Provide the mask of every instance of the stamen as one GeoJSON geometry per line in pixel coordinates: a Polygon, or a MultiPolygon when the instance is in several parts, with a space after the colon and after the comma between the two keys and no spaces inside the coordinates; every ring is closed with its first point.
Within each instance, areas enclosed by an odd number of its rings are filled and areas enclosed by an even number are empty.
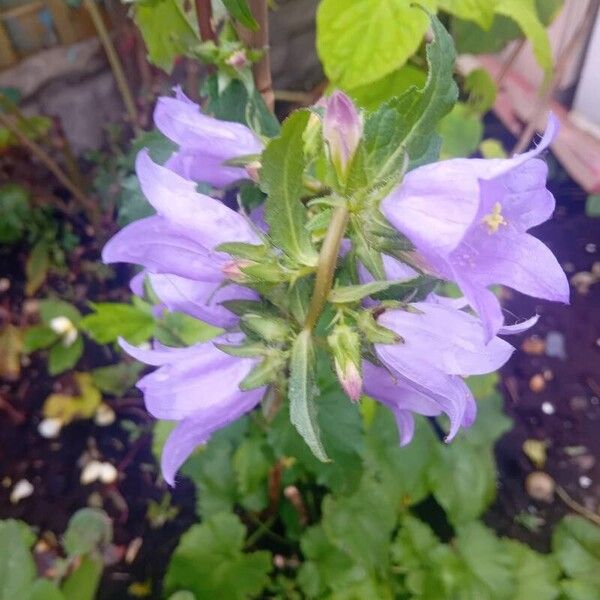
{"type": "Polygon", "coordinates": [[[492,212],[488,214],[483,217],[482,221],[488,228],[488,233],[491,235],[497,232],[501,225],[505,226],[508,224],[501,213],[502,207],[501,202],[496,202],[492,208],[492,212]]]}

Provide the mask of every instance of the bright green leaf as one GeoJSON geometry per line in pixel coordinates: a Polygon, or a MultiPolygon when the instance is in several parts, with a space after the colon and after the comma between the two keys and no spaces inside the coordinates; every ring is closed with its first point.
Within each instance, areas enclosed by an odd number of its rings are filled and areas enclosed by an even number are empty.
{"type": "Polygon", "coordinates": [[[253,16],[247,4],[246,0],[222,0],[226,8],[232,17],[233,17],[250,30],[255,31],[258,29],[258,25],[253,16]]]}
{"type": "Polygon", "coordinates": [[[79,334],[74,342],[66,347],[61,340],[54,344],[50,349],[48,357],[48,371],[50,375],[54,376],[73,368],[77,363],[83,353],[84,347],[82,338],[79,334]]]}
{"type": "Polygon", "coordinates": [[[27,296],[32,296],[41,286],[45,281],[50,265],[49,247],[46,240],[42,239],[34,245],[27,259],[25,268],[26,276],[26,281],[25,292],[27,296]]]}
{"type": "Polygon", "coordinates": [[[67,600],[66,598],[57,586],[51,581],[44,579],[37,579],[32,586],[26,599],[24,600],[67,600]]]}
{"type": "Polygon", "coordinates": [[[438,130],[442,138],[442,146],[440,152],[440,158],[445,159],[461,157],[462,158],[469,158],[477,149],[483,136],[483,125],[481,117],[471,109],[467,104],[461,103],[457,103],[453,108],[440,122],[438,130]]]}
{"type": "Polygon", "coordinates": [[[439,8],[448,12],[460,18],[473,21],[477,23],[484,29],[489,29],[492,23],[494,15],[494,0],[439,0],[439,8]]]}
{"type": "Polygon", "coordinates": [[[77,308],[71,304],[62,300],[54,298],[51,298],[40,301],[39,306],[40,316],[43,323],[47,325],[50,325],[51,320],[58,317],[67,317],[73,324],[77,324],[81,318],[81,315],[77,308]]]}
{"type": "Polygon", "coordinates": [[[23,352],[29,353],[46,348],[56,342],[59,338],[58,334],[44,324],[30,327],[26,330],[23,343],[23,352]]]}
{"type": "Polygon", "coordinates": [[[155,328],[155,322],[153,316],[144,310],[131,305],[118,303],[98,303],[91,305],[95,312],[83,317],[79,324],[80,328],[88,334],[92,339],[101,344],[114,342],[121,336],[131,343],[136,344],[142,343],[151,337],[155,328]]]}
{"type": "Polygon", "coordinates": [[[27,593],[32,582],[36,575],[36,566],[30,550],[36,538],[26,525],[20,522],[12,520],[0,521],[0,600],[14,600],[27,597],[27,593]]]}
{"type": "Polygon", "coordinates": [[[62,590],[66,600],[95,600],[103,569],[103,563],[101,558],[85,555],[77,568],[69,575],[63,585],[62,590]]]}

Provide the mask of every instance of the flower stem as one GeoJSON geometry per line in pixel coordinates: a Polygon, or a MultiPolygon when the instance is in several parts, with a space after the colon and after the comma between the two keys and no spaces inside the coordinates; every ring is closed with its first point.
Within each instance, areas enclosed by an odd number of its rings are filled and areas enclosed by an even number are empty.
{"type": "Polygon", "coordinates": [[[341,243],[345,232],[349,217],[349,212],[347,206],[339,206],[334,209],[330,223],[320,252],[316,274],[314,289],[304,327],[308,331],[312,330],[316,324],[326,303],[328,294],[331,289],[337,260],[341,243]]]}

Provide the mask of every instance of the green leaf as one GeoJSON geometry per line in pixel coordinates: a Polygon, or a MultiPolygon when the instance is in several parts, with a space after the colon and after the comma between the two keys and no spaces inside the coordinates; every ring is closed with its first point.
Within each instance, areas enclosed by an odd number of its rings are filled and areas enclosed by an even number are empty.
{"type": "Polygon", "coordinates": [[[588,584],[593,584],[597,591],[600,587],[600,528],[594,526],[585,519],[578,516],[566,516],[554,530],[552,541],[552,548],[562,568],[572,579],[588,584]]]}
{"type": "Polygon", "coordinates": [[[5,244],[11,244],[20,240],[23,236],[27,229],[27,221],[30,214],[30,200],[28,191],[21,186],[13,183],[11,183],[0,186],[0,243],[5,244]]]}
{"type": "Polygon", "coordinates": [[[483,136],[483,125],[481,117],[470,108],[467,104],[461,103],[457,103],[450,112],[439,122],[438,131],[442,138],[442,146],[440,152],[440,159],[446,159],[459,157],[467,158],[476,152],[483,136]]]}
{"type": "Polygon", "coordinates": [[[306,220],[306,210],[301,201],[303,190],[303,174],[305,163],[302,136],[308,122],[310,112],[300,111],[291,115],[283,124],[281,135],[270,142],[263,153],[261,175],[261,188],[268,196],[266,201],[265,218],[270,227],[269,234],[276,246],[301,263],[311,266],[316,265],[317,254],[312,245],[308,231],[304,227],[306,220]]]}
{"type": "MultiPolygon", "coordinates": [[[[327,76],[334,86],[346,89],[350,89],[376,81],[402,66],[417,50],[429,25],[426,13],[413,5],[412,0],[354,0],[350,3],[346,0],[323,0],[318,8],[317,17],[317,49],[327,76]]],[[[433,10],[435,3],[431,0],[426,0],[420,4],[433,10]]]]}
{"type": "Polygon", "coordinates": [[[40,315],[41,319],[45,325],[49,325],[52,319],[63,316],[69,319],[75,325],[80,321],[81,315],[77,308],[71,304],[62,300],[53,298],[40,301],[39,306],[40,315]]]}
{"type": "Polygon", "coordinates": [[[479,146],[479,150],[483,157],[487,159],[494,158],[507,158],[507,154],[501,142],[498,140],[491,138],[489,138],[482,141],[479,146]]]}
{"type": "Polygon", "coordinates": [[[188,47],[192,47],[201,41],[186,17],[180,4],[177,0],[143,0],[134,3],[134,15],[135,21],[141,32],[147,49],[150,62],[168,72],[172,69],[174,61],[179,55],[184,54],[188,47]]]}
{"type": "Polygon", "coordinates": [[[102,558],[89,556],[84,556],[77,569],[70,574],[63,585],[62,590],[66,600],[94,600],[99,586],[103,568],[102,558]]]}
{"type": "Polygon", "coordinates": [[[347,92],[357,105],[369,111],[375,111],[380,105],[394,97],[401,95],[413,86],[420,88],[424,87],[427,77],[426,72],[422,69],[411,64],[407,64],[376,81],[347,90],[347,92]]]}
{"type": "Polygon", "coordinates": [[[240,503],[248,510],[257,512],[263,510],[268,505],[267,490],[267,478],[273,461],[268,457],[268,449],[262,436],[244,439],[234,452],[232,462],[237,481],[237,487],[241,498],[240,503]]]}
{"type": "Polygon", "coordinates": [[[336,303],[350,303],[359,301],[368,296],[381,292],[402,281],[403,280],[389,280],[385,281],[375,281],[364,284],[345,286],[340,286],[332,289],[329,294],[328,298],[329,302],[336,303]]]}
{"type": "Polygon", "coordinates": [[[600,195],[594,194],[587,197],[585,208],[585,214],[589,217],[600,217],[600,195]]]}
{"type": "Polygon", "coordinates": [[[233,17],[243,25],[253,31],[258,30],[258,24],[255,20],[247,4],[246,0],[222,0],[226,8],[232,17],[233,17]]]}
{"type": "Polygon", "coordinates": [[[100,549],[110,543],[113,535],[112,522],[104,511],[91,508],[84,508],[77,511],[70,519],[63,540],[63,546],[70,557],[81,556],[85,554],[89,554],[100,549]]]}
{"type": "Polygon", "coordinates": [[[49,580],[43,579],[37,579],[32,586],[27,596],[26,600],[67,600],[66,598],[57,586],[49,580]]]}
{"type": "Polygon", "coordinates": [[[317,420],[317,409],[315,400],[319,392],[315,380],[315,365],[313,343],[310,331],[305,330],[300,333],[293,344],[290,363],[290,375],[288,393],[290,408],[290,420],[316,457],[323,462],[330,461],[321,442],[319,427],[317,420]]]}
{"type": "Polygon", "coordinates": [[[47,240],[43,239],[37,242],[33,247],[27,259],[25,268],[26,280],[25,292],[27,296],[33,295],[41,286],[45,281],[50,265],[49,247],[47,240]]]}
{"type": "Polygon", "coordinates": [[[174,594],[170,596],[168,600],[197,600],[193,593],[188,591],[179,591],[174,594]]]}
{"type": "Polygon", "coordinates": [[[535,57],[542,68],[548,75],[551,71],[553,66],[552,54],[548,34],[537,13],[535,0],[498,0],[495,9],[496,13],[503,15],[512,19],[517,23],[522,31],[532,44],[535,57]]]}
{"type": "Polygon", "coordinates": [[[96,387],[104,393],[110,394],[118,397],[122,396],[133,387],[145,365],[138,362],[122,362],[116,364],[97,368],[91,371],[93,381],[96,387]]]}
{"type": "Polygon", "coordinates": [[[464,435],[447,445],[438,444],[436,448],[436,455],[429,472],[429,482],[435,498],[444,509],[451,523],[455,525],[467,523],[480,516],[495,497],[496,489],[495,462],[490,447],[481,447],[469,443],[464,435]]]}
{"type": "Polygon", "coordinates": [[[154,317],[145,310],[132,305],[117,303],[97,303],[92,305],[94,313],[84,316],[78,326],[89,335],[95,341],[102,344],[114,342],[121,336],[133,344],[139,344],[149,339],[153,334],[155,327],[154,317]]]}
{"type": "Polygon", "coordinates": [[[39,325],[30,327],[26,330],[23,343],[23,353],[30,353],[42,349],[47,348],[58,340],[59,336],[51,329],[45,325],[39,325]]]}
{"type": "Polygon", "coordinates": [[[60,341],[56,343],[50,348],[47,365],[49,374],[53,376],[59,374],[72,368],[76,365],[83,353],[84,347],[82,338],[79,334],[74,342],[67,347],[60,341]]]}
{"type": "Polygon", "coordinates": [[[183,313],[177,312],[167,312],[159,324],[155,336],[160,341],[168,345],[188,346],[209,340],[221,333],[222,329],[213,326],[183,313]]]}
{"type": "Polygon", "coordinates": [[[14,600],[27,597],[27,593],[36,575],[36,566],[29,549],[35,541],[35,537],[29,528],[24,523],[13,520],[0,521],[0,600],[14,600]]]}
{"type": "Polygon", "coordinates": [[[173,555],[166,574],[165,587],[170,594],[179,589],[190,591],[198,598],[219,598],[219,600],[245,600],[249,597],[258,596],[268,583],[268,574],[271,569],[271,556],[269,552],[263,551],[251,553],[242,553],[246,531],[238,517],[232,514],[222,513],[214,516],[184,533],[173,555]]]}
{"type": "Polygon", "coordinates": [[[527,546],[516,540],[503,540],[503,544],[512,559],[516,578],[516,591],[511,600],[555,600],[560,595],[559,584],[560,570],[554,557],[537,553],[527,546]]]}
{"type": "Polygon", "coordinates": [[[139,181],[135,175],[131,175],[121,180],[121,190],[117,199],[118,211],[118,217],[117,222],[119,226],[123,227],[128,224],[135,221],[156,214],[153,208],[142,193],[139,181]]]}
{"type": "Polygon", "coordinates": [[[472,522],[457,528],[457,536],[454,543],[466,567],[466,572],[457,586],[461,597],[470,598],[488,598],[496,600],[514,600],[516,584],[515,576],[511,568],[511,557],[504,549],[501,542],[492,532],[479,522],[472,522]]]}
{"type": "Polygon", "coordinates": [[[363,477],[359,489],[349,496],[336,497],[329,495],[323,500],[322,507],[323,514],[322,525],[328,537],[340,550],[344,551],[369,572],[384,571],[388,563],[390,537],[396,521],[395,508],[384,487],[379,484],[371,477],[363,477]]]}
{"type": "Polygon", "coordinates": [[[492,24],[494,16],[494,6],[495,2],[490,0],[439,0],[439,8],[463,19],[474,21],[484,29],[488,29],[492,24]]]}
{"type": "Polygon", "coordinates": [[[471,71],[465,78],[463,85],[464,90],[469,94],[469,104],[475,112],[484,113],[493,108],[497,94],[497,84],[488,71],[482,68],[478,68],[471,71]]]}

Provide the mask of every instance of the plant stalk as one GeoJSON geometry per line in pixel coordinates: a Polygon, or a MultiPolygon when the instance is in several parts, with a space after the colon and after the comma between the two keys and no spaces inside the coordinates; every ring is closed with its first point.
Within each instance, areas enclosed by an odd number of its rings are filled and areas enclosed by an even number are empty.
{"type": "Polygon", "coordinates": [[[332,286],[335,269],[339,253],[341,242],[344,236],[349,218],[349,212],[347,206],[339,206],[334,209],[330,223],[320,252],[316,274],[314,289],[304,326],[304,330],[311,331],[315,326],[326,303],[329,292],[332,286]]]}
{"type": "Polygon", "coordinates": [[[138,114],[134,99],[125,76],[121,63],[103,19],[95,3],[95,0],[83,0],[84,5],[89,13],[99,37],[105,52],[114,77],[133,128],[136,133],[140,131],[138,114]]]}
{"type": "Polygon", "coordinates": [[[248,5],[259,27],[257,31],[253,32],[241,26],[237,29],[241,39],[251,48],[264,51],[261,59],[253,65],[253,73],[255,85],[270,111],[274,110],[274,96],[271,72],[269,50],[268,5],[267,0],[249,0],[248,5]]]}

